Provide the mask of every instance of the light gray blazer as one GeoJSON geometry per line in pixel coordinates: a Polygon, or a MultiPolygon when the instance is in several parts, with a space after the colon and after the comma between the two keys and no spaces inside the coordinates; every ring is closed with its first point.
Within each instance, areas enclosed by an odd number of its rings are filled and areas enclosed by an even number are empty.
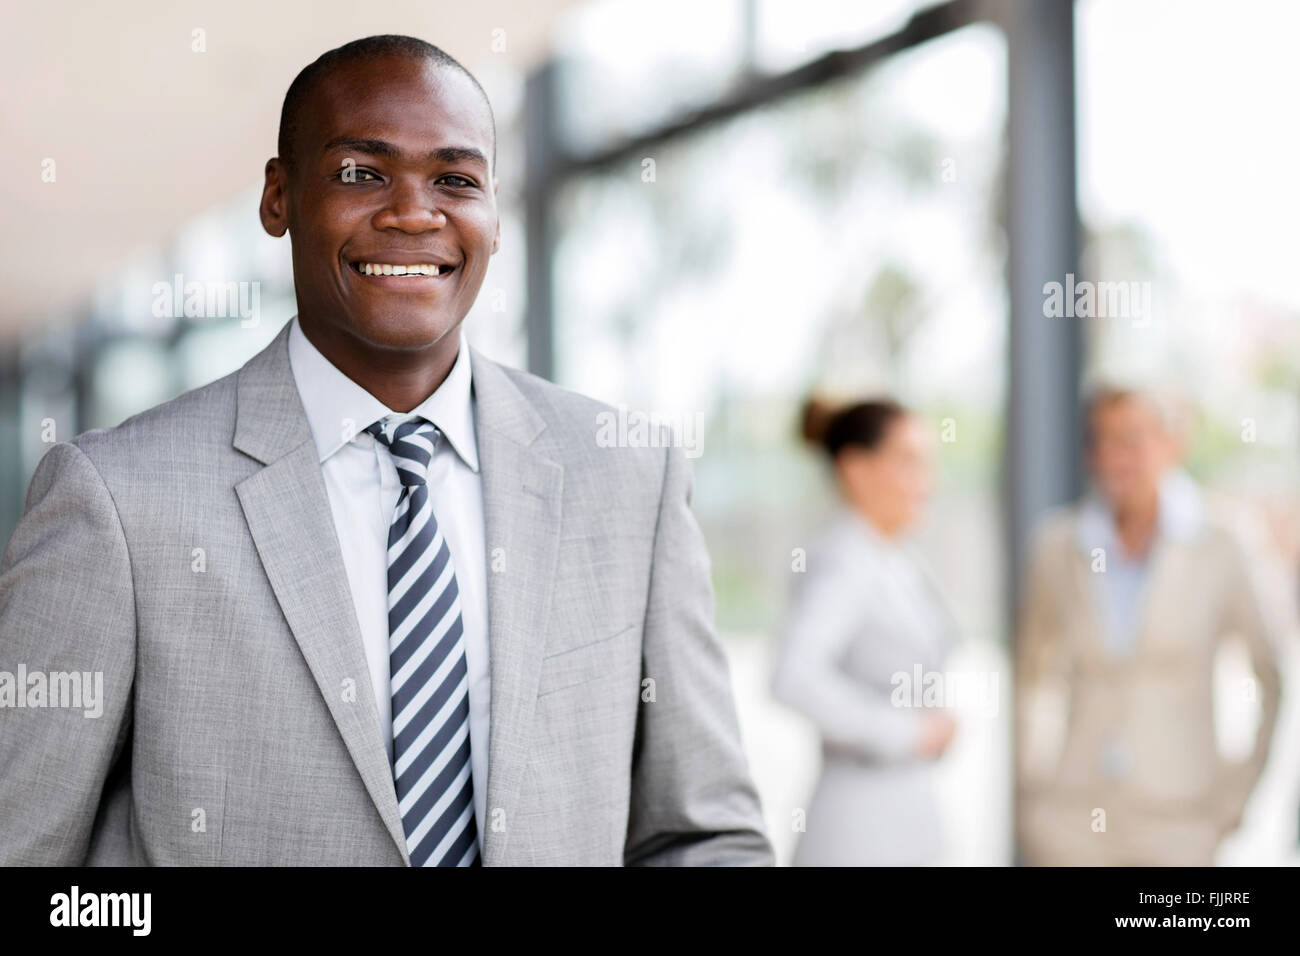
{"type": "Polygon", "coordinates": [[[784,628],[772,684],[774,696],[811,719],[822,737],[823,764],[817,786],[806,807],[805,829],[793,861],[800,866],[872,866],[917,865],[938,862],[943,849],[940,810],[935,793],[934,764],[915,755],[916,739],[928,709],[915,706],[914,675],[940,674],[957,637],[956,623],[930,570],[911,549],[888,541],[848,506],[842,505],[826,528],[809,546],[807,572],[799,577],[784,628]]]}
{"type": "MultiPolygon", "coordinates": [[[[318,459],[287,357],[287,324],[270,345],[235,373],[127,420],[50,447],[32,477],[24,513],[0,563],[0,672],[102,672],[103,716],[72,708],[0,706],[0,864],[409,865],[392,776],[383,744],[360,636],[318,459]]],[[[680,447],[597,448],[597,414],[609,407],[471,351],[485,512],[492,689],[484,865],[769,864],[774,861],[741,745],[726,659],[714,632],[710,564],[702,535],[690,511],[691,473],[680,447]]]]}

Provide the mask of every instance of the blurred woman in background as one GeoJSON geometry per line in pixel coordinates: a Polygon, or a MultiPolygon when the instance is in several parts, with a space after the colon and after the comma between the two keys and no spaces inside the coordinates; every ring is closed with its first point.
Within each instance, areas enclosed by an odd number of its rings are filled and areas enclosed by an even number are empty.
{"type": "Polygon", "coordinates": [[[785,623],[772,688],[777,698],[812,719],[822,736],[823,767],[794,859],[795,865],[911,865],[937,862],[943,843],[933,777],[934,761],[943,754],[953,736],[955,723],[945,710],[916,706],[912,685],[917,675],[938,673],[955,638],[954,622],[927,568],[903,543],[906,532],[917,522],[932,485],[930,436],[924,423],[895,401],[865,401],[836,411],[812,398],[804,408],[803,433],[832,463],[840,500],[831,523],[806,549],[806,572],[797,579],[793,604],[785,623]]]}

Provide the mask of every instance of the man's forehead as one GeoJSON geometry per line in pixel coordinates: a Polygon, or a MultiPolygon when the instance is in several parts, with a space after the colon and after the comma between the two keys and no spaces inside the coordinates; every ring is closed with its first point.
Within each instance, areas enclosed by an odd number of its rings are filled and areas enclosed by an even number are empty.
{"type": "Polygon", "coordinates": [[[387,141],[405,150],[422,151],[449,146],[479,148],[486,154],[490,152],[490,117],[482,92],[459,71],[434,64],[398,59],[387,59],[368,63],[350,64],[325,77],[313,92],[303,124],[317,150],[336,140],[374,139],[387,141]]]}
{"type": "Polygon", "coordinates": [[[1151,407],[1149,403],[1133,396],[1122,396],[1105,401],[1092,410],[1091,418],[1094,425],[1127,432],[1165,432],[1164,424],[1157,410],[1151,407]]]}

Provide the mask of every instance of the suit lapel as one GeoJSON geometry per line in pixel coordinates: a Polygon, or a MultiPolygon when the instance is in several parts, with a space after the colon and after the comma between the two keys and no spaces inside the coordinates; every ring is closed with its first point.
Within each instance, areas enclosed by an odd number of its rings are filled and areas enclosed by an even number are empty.
{"type": "Polygon", "coordinates": [[[1197,569],[1191,550],[1182,540],[1157,540],[1150,556],[1138,612],[1135,654],[1147,657],[1152,651],[1152,632],[1160,623],[1171,620],[1169,609],[1187,592],[1188,582],[1196,579],[1197,569]]]}
{"type": "Polygon", "coordinates": [[[1079,650],[1095,662],[1109,659],[1109,644],[1103,610],[1105,597],[1098,574],[1093,568],[1094,548],[1103,548],[1108,542],[1099,535],[1095,522],[1080,514],[1076,519],[1075,538],[1076,552],[1072,565],[1075,571],[1073,585],[1079,635],[1083,636],[1083,646],[1079,650]]]}
{"type": "MultiPolygon", "coordinates": [[[[1195,576],[1194,558],[1184,539],[1186,533],[1157,535],[1151,546],[1137,609],[1136,631],[1133,654],[1140,657],[1150,652],[1152,622],[1167,619],[1167,609],[1184,592],[1189,575],[1195,576]]],[[[1114,659],[1107,634],[1106,598],[1100,574],[1092,569],[1092,548],[1119,547],[1109,536],[1103,538],[1095,529],[1095,522],[1085,523],[1081,518],[1076,533],[1080,551],[1076,565],[1076,589],[1080,599],[1077,605],[1083,632],[1088,635],[1087,651],[1094,660],[1108,662],[1114,659]]]]}
{"type": "Polygon", "coordinates": [[[546,425],[503,369],[471,348],[476,427],[484,505],[491,681],[489,764],[483,840],[485,866],[503,864],[522,778],[525,769],[560,535],[563,467],[530,447],[546,425]]]}
{"type": "Polygon", "coordinates": [[[285,617],[372,800],[404,859],[408,859],[391,769],[384,747],[359,629],[317,453],[289,365],[286,325],[269,346],[240,370],[237,388],[237,420],[233,446],[266,465],[235,487],[262,564],[285,617]],[[346,687],[355,691],[345,699],[346,687]]]}
{"type": "MultiPolygon", "coordinates": [[[[288,361],[288,324],[269,345],[242,368],[238,378],[235,447],[266,466],[235,486],[246,520],[276,598],[372,800],[404,860],[408,859],[391,770],[384,747],[349,585],[315,448],[288,361]],[[347,680],[355,683],[356,700],[343,697],[347,680]]],[[[560,535],[563,467],[530,447],[546,425],[503,369],[471,348],[476,430],[483,488],[491,682],[489,765],[483,840],[485,865],[501,865],[524,772],[560,535]]]]}

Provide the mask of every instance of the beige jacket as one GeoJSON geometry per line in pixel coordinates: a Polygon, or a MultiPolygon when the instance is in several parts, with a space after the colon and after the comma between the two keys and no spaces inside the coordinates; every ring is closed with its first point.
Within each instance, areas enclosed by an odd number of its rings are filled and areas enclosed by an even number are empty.
{"type": "Polygon", "coordinates": [[[1016,666],[1017,827],[1022,853],[1029,864],[1102,865],[1209,864],[1222,837],[1235,826],[1266,761],[1278,710],[1280,683],[1275,648],[1294,631],[1294,611],[1262,541],[1230,507],[1194,492],[1177,526],[1162,525],[1149,560],[1141,594],[1136,643],[1131,656],[1115,656],[1107,646],[1098,541],[1092,540],[1087,508],[1080,505],[1048,518],[1038,533],[1022,604],[1016,666]],[[1228,762],[1219,754],[1214,731],[1213,664],[1220,645],[1233,636],[1245,641],[1257,679],[1241,692],[1257,696],[1260,720],[1252,754],[1243,762],[1228,762]]]}

